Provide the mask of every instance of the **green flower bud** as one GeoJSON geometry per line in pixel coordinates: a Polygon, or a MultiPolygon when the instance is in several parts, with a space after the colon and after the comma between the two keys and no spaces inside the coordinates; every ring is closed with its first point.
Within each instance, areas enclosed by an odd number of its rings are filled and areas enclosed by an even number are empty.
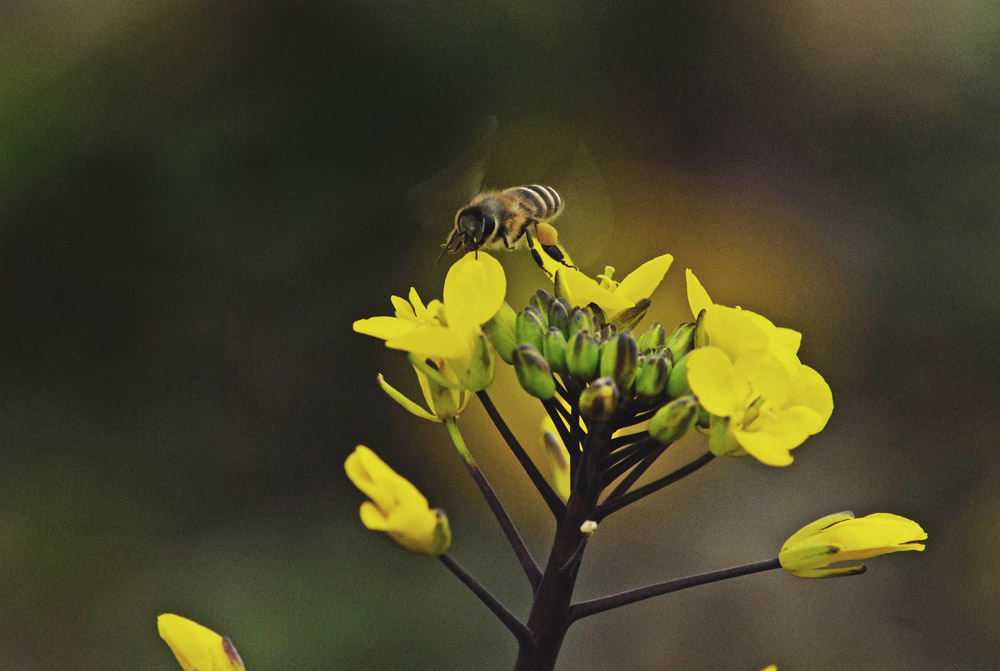
{"type": "Polygon", "coordinates": [[[676,361],[669,375],[666,389],[669,396],[673,398],[678,398],[690,394],[691,392],[687,379],[687,363],[690,352],[676,361]]]}
{"type": "Polygon", "coordinates": [[[606,314],[602,308],[595,303],[591,302],[587,306],[593,315],[595,332],[600,330],[601,326],[608,322],[606,314]]]}
{"type": "Polygon", "coordinates": [[[591,380],[596,376],[600,361],[600,348],[596,339],[587,331],[578,331],[569,338],[566,361],[568,372],[573,376],[583,381],[591,380]]]}
{"type": "Polygon", "coordinates": [[[640,353],[644,353],[648,350],[658,351],[665,346],[666,338],[665,328],[658,322],[654,322],[645,332],[641,334],[637,340],[637,345],[640,353]]]}
{"type": "Polygon", "coordinates": [[[564,336],[568,337],[570,333],[570,320],[569,316],[571,309],[570,305],[564,298],[554,299],[549,307],[548,316],[548,320],[549,326],[558,328],[564,336]]]}
{"type": "Polygon", "coordinates": [[[485,389],[493,382],[495,362],[494,348],[485,334],[481,333],[473,339],[472,354],[467,366],[452,366],[463,386],[472,391],[477,392],[485,389]]]}
{"type": "Polygon", "coordinates": [[[548,328],[542,315],[537,308],[529,306],[517,314],[515,325],[516,337],[518,345],[528,344],[541,351],[543,338],[548,328]]]}
{"type": "Polygon", "coordinates": [[[516,314],[509,304],[504,302],[500,309],[483,327],[484,331],[488,334],[495,349],[505,363],[512,364],[513,349],[517,346],[515,325],[516,321],[516,314]]]}
{"type": "Polygon", "coordinates": [[[646,403],[654,402],[664,393],[672,367],[672,362],[668,354],[662,352],[650,356],[637,365],[634,383],[635,393],[639,400],[646,403]]]}
{"type": "Polygon", "coordinates": [[[588,420],[602,422],[610,420],[616,408],[619,394],[617,384],[609,377],[602,377],[590,383],[580,394],[579,405],[581,416],[588,420]]]}
{"type": "Polygon", "coordinates": [[[639,301],[632,307],[616,313],[610,321],[620,331],[633,329],[642,320],[651,304],[651,302],[647,297],[639,301]]]}
{"type": "Polygon", "coordinates": [[[676,399],[660,408],[650,421],[648,427],[649,435],[661,443],[669,445],[684,436],[694,425],[697,419],[699,406],[695,396],[688,395],[676,399]]]}
{"type": "Polygon", "coordinates": [[[599,330],[597,337],[598,341],[602,343],[609,340],[615,336],[617,332],[616,327],[612,324],[603,324],[599,330]]]}
{"type": "Polygon", "coordinates": [[[567,341],[561,330],[553,326],[545,335],[543,342],[543,347],[542,351],[552,370],[562,375],[568,372],[566,360],[568,345],[567,341]]]}
{"type": "Polygon", "coordinates": [[[684,322],[678,326],[666,340],[665,345],[671,351],[673,363],[676,365],[680,359],[690,352],[694,345],[694,340],[695,324],[691,322],[684,322]]]}
{"type": "Polygon", "coordinates": [[[637,365],[638,351],[636,342],[630,330],[615,335],[600,345],[601,353],[599,371],[600,377],[609,377],[614,380],[619,389],[623,391],[629,390],[634,377],[637,365]]]}
{"type": "Polygon", "coordinates": [[[594,323],[593,314],[589,308],[574,307],[570,313],[570,321],[568,338],[579,331],[583,331],[594,332],[594,323]]]}
{"type": "Polygon", "coordinates": [[[554,299],[552,295],[542,289],[538,289],[529,301],[529,306],[536,308],[539,311],[540,315],[544,315],[548,314],[550,305],[554,299]]]}
{"type": "Polygon", "coordinates": [[[531,395],[542,400],[551,399],[555,394],[555,382],[548,364],[540,352],[531,345],[523,344],[514,349],[514,366],[520,385],[531,395]]]}
{"type": "Polygon", "coordinates": [[[428,548],[427,554],[433,557],[439,556],[445,553],[451,548],[452,536],[448,519],[444,511],[438,507],[432,510],[436,517],[436,523],[430,548],[428,548]]]}

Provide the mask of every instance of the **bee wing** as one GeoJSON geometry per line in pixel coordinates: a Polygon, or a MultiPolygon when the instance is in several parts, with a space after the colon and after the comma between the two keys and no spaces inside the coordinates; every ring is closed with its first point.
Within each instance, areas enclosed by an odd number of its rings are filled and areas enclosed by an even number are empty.
{"type": "Polygon", "coordinates": [[[482,133],[478,141],[457,160],[426,181],[412,188],[408,194],[409,209],[421,223],[424,232],[444,234],[452,223],[455,212],[480,192],[483,183],[499,124],[496,116],[489,116],[482,123],[482,133]]]}
{"type": "Polygon", "coordinates": [[[553,168],[551,178],[548,182],[562,197],[565,209],[555,223],[560,232],[560,243],[564,245],[577,265],[589,266],[606,258],[605,252],[611,240],[614,227],[614,210],[610,191],[591,152],[584,144],[580,142],[575,151],[553,168]]]}

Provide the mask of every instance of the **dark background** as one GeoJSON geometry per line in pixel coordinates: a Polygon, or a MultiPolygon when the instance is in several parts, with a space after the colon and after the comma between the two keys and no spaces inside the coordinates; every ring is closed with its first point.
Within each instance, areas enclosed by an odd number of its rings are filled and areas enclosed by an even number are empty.
{"type": "MultiPolygon", "coordinates": [[[[530,603],[518,567],[440,427],[409,417],[379,392],[376,372],[412,394],[417,387],[403,357],[350,330],[352,320],[390,312],[389,296],[416,286],[426,299],[438,297],[448,263],[432,264],[453,213],[437,213],[427,229],[405,194],[469,149],[488,114],[501,119],[491,171],[494,187],[534,182],[579,142],[587,144],[608,188],[613,219],[590,220],[570,202],[560,234],[579,264],[592,275],[611,263],[623,272],[664,251],[676,257],[650,315],[670,325],[687,318],[682,270],[693,267],[716,301],[748,307],[805,333],[802,358],[827,376],[837,406],[827,430],[798,449],[793,467],[773,470],[747,460],[724,460],[605,523],[591,543],[580,584],[580,598],[768,557],[800,526],[832,511],[895,512],[920,521],[931,535],[927,551],[872,560],[867,575],[847,580],[805,581],[774,572],[682,592],[586,620],[571,630],[559,669],[791,669],[991,669],[1000,663],[997,427],[1000,56],[1000,9],[989,1],[791,3],[358,2],[6,2],[0,9],[0,667],[7,669],[174,669],[177,665],[156,634],[155,615],[175,611],[232,636],[251,669],[509,669],[516,650],[505,629],[437,562],[408,555],[359,525],[360,495],[343,476],[343,458],[364,441],[449,512],[455,536],[453,554],[522,616],[530,603]]],[[[469,444],[541,558],[552,527],[542,506],[475,404],[461,421],[469,444]]],[[[533,453],[540,408],[519,395],[503,369],[493,397],[533,453]]],[[[504,256],[512,305],[546,282],[524,254],[504,256]]]]}

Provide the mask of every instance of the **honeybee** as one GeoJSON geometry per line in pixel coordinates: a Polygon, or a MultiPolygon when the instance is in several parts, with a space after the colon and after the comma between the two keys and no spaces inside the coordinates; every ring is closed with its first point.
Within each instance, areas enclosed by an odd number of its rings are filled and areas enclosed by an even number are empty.
{"type": "Polygon", "coordinates": [[[551,276],[554,272],[542,252],[553,260],[569,267],[574,267],[564,249],[559,245],[557,231],[550,223],[562,213],[564,206],[562,198],[552,187],[541,185],[529,185],[482,193],[456,212],[454,227],[439,256],[438,261],[447,253],[454,254],[463,248],[474,253],[480,249],[513,251],[525,247],[529,249],[536,264],[551,276]]]}

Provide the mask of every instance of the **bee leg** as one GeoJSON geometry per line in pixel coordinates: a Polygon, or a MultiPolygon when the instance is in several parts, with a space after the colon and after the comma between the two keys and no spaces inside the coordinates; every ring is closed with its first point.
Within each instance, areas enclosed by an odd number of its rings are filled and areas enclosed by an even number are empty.
{"type": "Polygon", "coordinates": [[[442,244],[441,247],[441,251],[438,257],[437,258],[436,263],[440,263],[440,262],[444,255],[448,250],[448,246],[446,244],[442,244]]]}
{"type": "Polygon", "coordinates": [[[552,263],[547,264],[545,259],[539,249],[530,233],[526,231],[524,233],[526,237],[529,250],[534,262],[548,275],[550,279],[555,279],[555,271],[546,265],[552,266],[552,263]]]}
{"type": "Polygon", "coordinates": [[[540,245],[541,247],[550,257],[568,267],[575,268],[577,267],[570,263],[564,249],[558,245],[540,245]]]}
{"type": "Polygon", "coordinates": [[[459,247],[456,243],[459,234],[457,231],[453,231],[446,242],[441,245],[442,250],[437,259],[436,263],[439,263],[445,253],[453,254],[457,252],[459,247]]]}

